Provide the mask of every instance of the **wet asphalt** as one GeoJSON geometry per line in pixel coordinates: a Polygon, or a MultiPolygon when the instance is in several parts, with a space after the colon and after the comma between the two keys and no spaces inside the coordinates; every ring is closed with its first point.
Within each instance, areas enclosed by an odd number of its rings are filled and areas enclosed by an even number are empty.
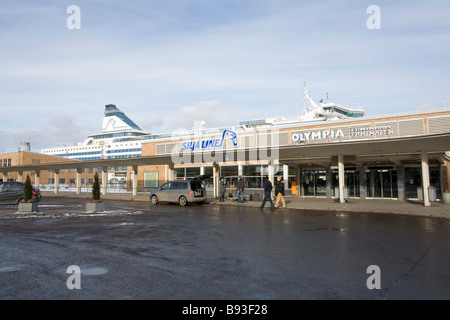
{"type": "Polygon", "coordinates": [[[319,300],[450,299],[450,220],[446,219],[387,214],[330,212],[279,209],[275,210],[233,206],[193,205],[183,207],[173,204],[152,205],[148,202],[107,200],[105,213],[95,214],[86,213],[84,199],[46,198],[39,204],[39,213],[18,215],[16,206],[0,205],[0,299],[108,299],[195,300],[319,300]],[[75,282],[80,283],[80,289],[68,289],[67,282],[73,274],[66,269],[73,265],[78,266],[81,272],[75,282]],[[369,289],[367,284],[369,277],[371,283],[380,283],[380,289],[369,289]],[[367,271],[372,264],[380,267],[377,274],[367,271]]]}

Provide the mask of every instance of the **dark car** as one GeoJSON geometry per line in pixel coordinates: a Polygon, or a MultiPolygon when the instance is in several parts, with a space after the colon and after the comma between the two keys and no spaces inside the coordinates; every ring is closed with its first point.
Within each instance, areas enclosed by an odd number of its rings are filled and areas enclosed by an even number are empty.
{"type": "MultiPolygon", "coordinates": [[[[18,204],[24,197],[24,182],[13,182],[7,181],[9,182],[0,182],[0,203],[5,204],[18,204]]],[[[40,189],[32,184],[32,199],[38,202],[41,200],[41,196],[40,189]]]]}
{"type": "Polygon", "coordinates": [[[187,205],[189,203],[193,202],[201,204],[207,200],[206,194],[206,190],[204,186],[202,181],[197,179],[190,180],[180,180],[170,181],[164,184],[160,187],[149,194],[149,197],[152,203],[156,205],[160,202],[176,202],[183,206],[187,205]]]}

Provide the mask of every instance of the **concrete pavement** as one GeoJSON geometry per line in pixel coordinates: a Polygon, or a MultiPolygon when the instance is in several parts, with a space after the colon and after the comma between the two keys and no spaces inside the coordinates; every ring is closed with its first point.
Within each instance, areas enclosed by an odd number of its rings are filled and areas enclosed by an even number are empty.
{"type": "MultiPolygon", "coordinates": [[[[349,199],[346,203],[342,204],[337,200],[324,198],[303,198],[299,199],[291,196],[286,196],[285,198],[288,209],[329,211],[344,212],[364,212],[375,213],[398,214],[420,216],[442,218],[450,219],[450,205],[444,204],[438,201],[432,202],[430,207],[425,207],[422,201],[412,200],[371,199],[349,199]]],[[[148,192],[144,193],[138,193],[134,198],[131,193],[110,193],[102,196],[102,199],[144,201],[149,201],[148,192]]],[[[250,207],[259,207],[262,201],[248,201],[245,203],[239,203],[233,199],[227,199],[223,202],[213,199],[209,199],[208,204],[213,205],[218,205],[250,207]]],[[[42,197],[90,198],[90,193],[83,193],[79,195],[73,192],[61,192],[57,194],[50,192],[42,192],[42,197]]],[[[266,203],[266,210],[270,210],[270,204],[266,203]]],[[[275,212],[281,212],[285,209],[275,209],[275,212]]]]}

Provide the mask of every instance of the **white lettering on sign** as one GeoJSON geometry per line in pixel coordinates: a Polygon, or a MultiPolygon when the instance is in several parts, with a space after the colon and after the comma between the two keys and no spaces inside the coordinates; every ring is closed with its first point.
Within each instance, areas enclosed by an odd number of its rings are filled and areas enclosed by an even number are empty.
{"type": "Polygon", "coordinates": [[[292,141],[296,142],[313,140],[322,139],[327,139],[328,137],[333,138],[341,138],[345,137],[344,133],[342,129],[337,129],[339,130],[325,130],[321,131],[309,132],[296,133],[292,135],[292,141]]]}
{"type": "Polygon", "coordinates": [[[392,135],[395,133],[390,125],[385,125],[383,126],[378,126],[370,127],[372,126],[354,128],[354,127],[349,128],[349,137],[358,137],[369,136],[388,135],[392,135]]]}
{"type": "Polygon", "coordinates": [[[364,137],[373,138],[377,136],[389,136],[394,134],[394,131],[391,125],[371,126],[362,127],[349,127],[348,136],[345,135],[343,129],[330,129],[318,131],[309,131],[297,133],[292,134],[291,138],[293,142],[298,142],[318,140],[336,139],[345,138],[364,137]]]}

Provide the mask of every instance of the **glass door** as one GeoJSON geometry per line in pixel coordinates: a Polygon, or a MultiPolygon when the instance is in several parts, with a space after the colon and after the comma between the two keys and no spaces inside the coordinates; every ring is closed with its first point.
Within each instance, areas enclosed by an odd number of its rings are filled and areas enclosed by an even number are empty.
{"type": "Polygon", "coordinates": [[[304,196],[326,196],[326,170],[303,170],[302,173],[302,190],[304,196]]]}
{"type": "Polygon", "coordinates": [[[421,186],[421,171],[420,167],[405,167],[405,194],[406,198],[418,198],[417,188],[421,186]]]}
{"type": "Polygon", "coordinates": [[[346,170],[345,173],[345,185],[348,187],[349,197],[360,197],[360,190],[359,175],[359,171],[355,170],[346,170]]]}
{"type": "Polygon", "coordinates": [[[367,196],[375,198],[398,198],[397,174],[397,170],[393,169],[369,169],[366,173],[367,196]]]}

